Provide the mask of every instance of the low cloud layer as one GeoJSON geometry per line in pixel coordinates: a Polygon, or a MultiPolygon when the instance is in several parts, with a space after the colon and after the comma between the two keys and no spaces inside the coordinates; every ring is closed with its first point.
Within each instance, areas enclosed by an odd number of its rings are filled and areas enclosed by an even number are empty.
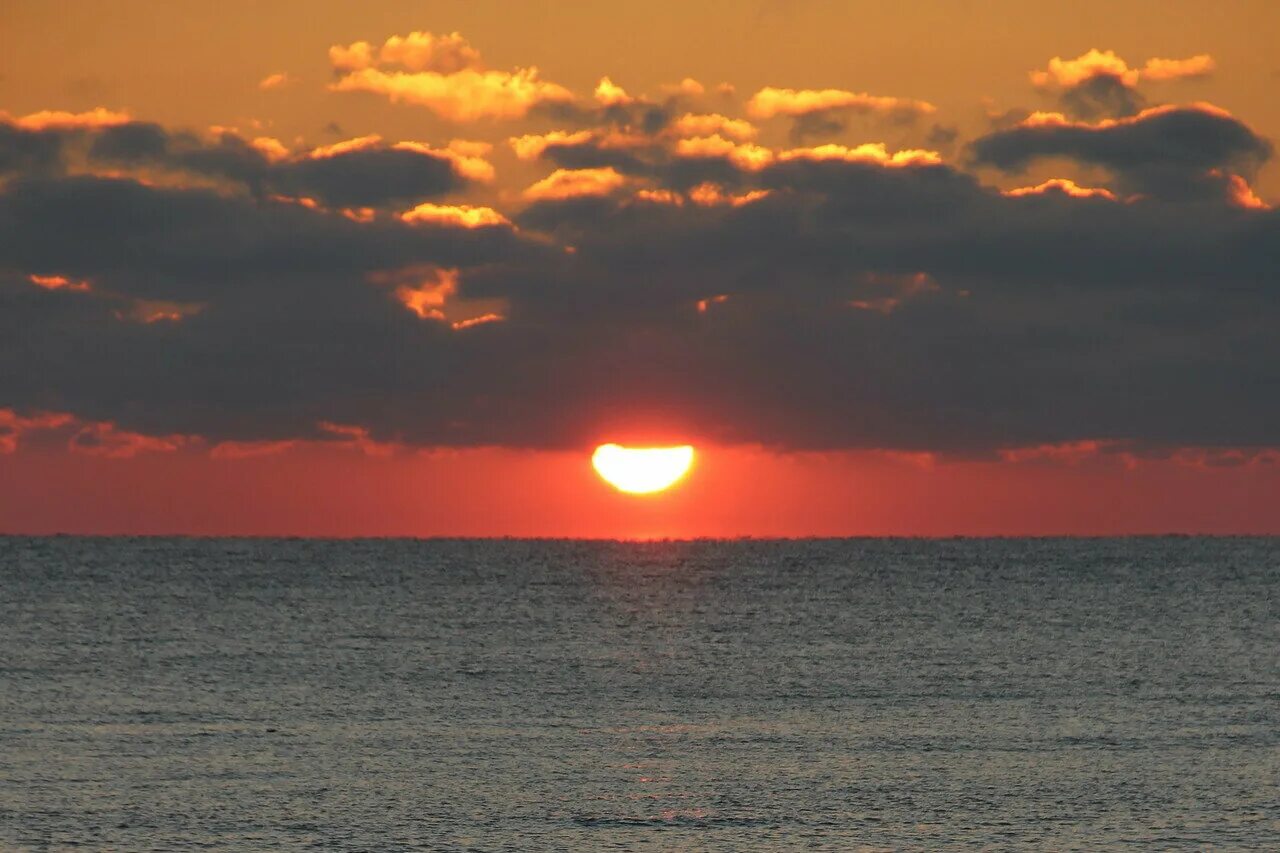
{"type": "MultiPolygon", "coordinates": [[[[398,80],[395,99],[459,120],[513,121],[505,151],[465,140],[391,141],[369,136],[317,148],[238,134],[164,127],[112,112],[0,120],[0,414],[0,451],[51,418],[73,418],[80,452],[159,451],[191,442],[247,449],[355,434],[372,445],[574,447],[601,440],[682,438],[798,449],[873,448],[996,457],[1003,449],[1098,442],[1173,452],[1180,447],[1257,448],[1279,444],[1280,216],[1249,188],[1273,147],[1243,120],[1210,105],[1157,105],[1131,98],[1130,68],[1107,71],[1124,89],[1094,92],[1095,107],[1040,114],[966,141],[954,162],[927,147],[851,138],[843,129],[784,145],[763,143],[765,125],[837,109],[923,116],[933,105],[835,90],[765,89],[740,106],[690,80],[652,100],[610,81],[587,97],[538,89],[532,69],[492,72],[462,36],[418,34],[339,46],[330,52],[338,93],[398,80]],[[1035,177],[1011,189],[1023,172],[1063,162],[1091,175],[1035,177]],[[499,155],[540,173],[536,181],[504,182],[499,155]],[[467,93],[495,74],[503,75],[491,99],[467,93]]],[[[1099,78],[1060,61],[1044,84],[1072,90],[1099,78]]],[[[1179,75],[1147,62],[1137,80],[1179,75]]]]}

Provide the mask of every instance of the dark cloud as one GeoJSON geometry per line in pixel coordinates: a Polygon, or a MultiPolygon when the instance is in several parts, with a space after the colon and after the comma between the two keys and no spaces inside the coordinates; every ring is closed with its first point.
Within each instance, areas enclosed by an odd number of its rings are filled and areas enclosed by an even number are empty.
{"type": "MultiPolygon", "coordinates": [[[[141,122],[131,122],[104,129],[98,133],[90,148],[90,158],[97,160],[125,163],[136,163],[162,160],[170,154],[170,134],[159,124],[141,122]]],[[[191,139],[191,145],[197,146],[196,140],[191,139]]]]}
{"type": "Polygon", "coordinates": [[[96,135],[89,150],[89,158],[95,162],[161,166],[221,178],[244,184],[251,192],[310,197],[335,207],[402,206],[460,189],[467,184],[447,157],[380,145],[349,150],[317,158],[300,156],[275,162],[236,134],[224,133],[211,143],[188,134],[172,134],[157,125],[135,122],[105,129],[96,135]]]}
{"type": "Polygon", "coordinates": [[[55,272],[80,278],[119,277],[119,287],[141,297],[164,299],[205,299],[241,288],[255,289],[260,298],[265,279],[281,275],[280,288],[295,280],[327,275],[360,276],[367,271],[430,262],[453,266],[484,263],[539,250],[504,228],[471,230],[407,225],[393,219],[363,225],[340,215],[315,212],[296,205],[218,194],[211,191],[149,187],[132,181],[81,176],[58,179],[15,182],[0,197],[0,254],[4,267],[33,272],[55,272]]]}
{"type": "Polygon", "coordinates": [[[1064,89],[1059,97],[1065,113],[1076,118],[1090,121],[1102,118],[1115,118],[1135,115],[1146,106],[1146,99],[1134,88],[1125,84],[1121,78],[1110,74],[1100,73],[1087,78],[1075,85],[1064,89]]]}
{"type": "Polygon", "coordinates": [[[959,131],[957,127],[935,124],[925,138],[925,144],[932,149],[946,149],[953,145],[959,137],[959,131]]]}
{"type": "Polygon", "coordinates": [[[1221,181],[1206,181],[1208,171],[1224,169],[1250,176],[1271,154],[1273,146],[1242,122],[1226,113],[1198,107],[1152,109],[1129,119],[1094,125],[1071,123],[1024,124],[985,135],[972,143],[971,152],[975,162],[1013,172],[1021,171],[1038,158],[1062,157],[1110,169],[1128,191],[1171,197],[1200,197],[1207,184],[1217,188],[1221,181]]]}
{"type": "Polygon", "coordinates": [[[466,182],[457,175],[449,160],[408,150],[384,149],[365,149],[318,159],[302,159],[276,165],[269,171],[268,184],[278,192],[291,195],[314,196],[330,206],[367,206],[402,205],[438,196],[463,187],[466,182]]]}
{"type": "MultiPolygon", "coordinates": [[[[27,170],[0,191],[0,407],[67,412],[138,434],[248,440],[325,437],[323,422],[366,426],[372,438],[421,444],[566,447],[642,433],[793,448],[873,447],[983,454],[1000,447],[1090,439],[1123,439],[1128,447],[1276,445],[1280,386],[1280,214],[1236,207],[1221,192],[1172,203],[1157,194],[1131,204],[1055,191],[1008,197],[955,167],[791,158],[750,172],[721,157],[683,158],[657,145],[612,162],[640,185],[673,190],[667,201],[643,201],[629,194],[540,202],[510,214],[518,227],[463,228],[409,226],[388,213],[365,223],[248,193],[150,186],[135,181],[27,170]],[[393,291],[441,267],[459,270],[457,299],[499,301],[505,320],[460,330],[405,309],[393,291]],[[682,192],[700,180],[769,194],[748,203],[699,202],[682,192]],[[146,323],[121,310],[141,299],[196,306],[180,319],[146,323]],[[41,288],[29,275],[87,279],[90,291],[41,288]]],[[[1267,144],[1234,119],[1196,110],[1152,114],[1100,130],[1063,126],[999,131],[974,144],[977,160],[1011,170],[1042,156],[1066,156],[1106,167],[1126,181],[1153,162],[1188,176],[1264,158],[1267,144]]],[[[170,134],[159,156],[154,131],[134,129],[95,137],[98,158],[212,157],[186,169],[269,186],[322,186],[332,176],[292,175],[234,140],[194,147],[170,134]]],[[[586,153],[549,148],[544,155],[557,165],[603,163],[599,145],[586,153]]]]}
{"type": "Polygon", "coordinates": [[[790,133],[790,139],[796,144],[803,144],[807,141],[815,138],[836,136],[845,130],[851,117],[847,110],[825,110],[795,116],[790,133]]]}
{"type": "Polygon", "coordinates": [[[60,170],[62,163],[63,135],[56,132],[27,130],[0,122],[0,177],[12,174],[43,174],[60,170]]]}

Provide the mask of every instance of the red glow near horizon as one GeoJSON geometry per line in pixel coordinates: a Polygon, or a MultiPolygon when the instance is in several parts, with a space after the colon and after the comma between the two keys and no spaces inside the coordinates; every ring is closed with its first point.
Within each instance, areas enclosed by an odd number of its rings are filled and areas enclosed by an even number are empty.
{"type": "Polygon", "coordinates": [[[1280,464],[1221,466],[1169,459],[1128,463],[1106,454],[1087,458],[946,462],[874,451],[782,454],[749,447],[701,449],[697,474],[655,500],[640,500],[603,486],[581,452],[545,452],[485,449],[370,455],[354,447],[312,442],[259,454],[213,456],[206,450],[187,448],[119,458],[31,446],[0,456],[0,532],[19,533],[363,536],[492,536],[614,538],[779,537],[873,535],[1102,535],[1148,533],[1280,533],[1280,464]]]}

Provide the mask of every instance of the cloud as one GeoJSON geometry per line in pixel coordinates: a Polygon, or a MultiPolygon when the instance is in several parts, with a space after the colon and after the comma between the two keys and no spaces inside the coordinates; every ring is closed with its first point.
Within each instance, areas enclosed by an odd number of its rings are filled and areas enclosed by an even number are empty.
{"type": "Polygon", "coordinates": [[[481,64],[480,54],[457,32],[437,36],[429,32],[414,31],[405,36],[392,35],[375,53],[373,46],[363,41],[344,46],[336,45],[330,48],[329,56],[332,67],[339,72],[356,71],[378,65],[397,65],[414,72],[426,71],[446,75],[470,68],[478,68],[481,64]]]}
{"type": "Polygon", "coordinates": [[[441,36],[414,31],[407,36],[391,36],[377,52],[368,42],[357,42],[347,46],[335,45],[329,52],[330,62],[339,77],[329,88],[337,92],[368,92],[386,97],[393,103],[401,102],[426,107],[445,119],[457,122],[468,122],[484,119],[516,119],[524,116],[535,106],[546,103],[567,103],[574,100],[573,94],[563,87],[540,79],[536,67],[518,68],[511,72],[486,70],[481,63],[480,54],[458,33],[441,36]]]}
{"type": "Polygon", "coordinates": [[[783,162],[796,159],[817,160],[838,160],[848,162],[867,162],[889,167],[941,164],[942,160],[938,152],[916,149],[908,149],[890,153],[884,143],[865,143],[853,148],[836,144],[828,144],[814,147],[785,150],[778,154],[778,159],[783,162]]]}
{"type": "Polygon", "coordinates": [[[131,121],[128,114],[99,107],[89,111],[77,113],[53,110],[45,110],[15,117],[0,110],[0,179],[7,174],[45,174],[59,171],[65,166],[64,157],[68,143],[79,134],[124,125],[131,121]]]}
{"type": "Polygon", "coordinates": [[[396,143],[391,147],[395,150],[408,151],[448,161],[457,175],[467,180],[485,183],[492,182],[497,175],[493,165],[485,158],[493,146],[488,143],[452,139],[444,149],[434,148],[428,144],[412,141],[404,141],[396,143]]]}
{"type": "Polygon", "coordinates": [[[1079,119],[1092,120],[1107,117],[1126,117],[1134,115],[1144,108],[1146,100],[1137,90],[1125,84],[1120,78],[1106,74],[1090,76],[1077,84],[1062,90],[1060,101],[1067,112],[1079,119]]]}
{"type": "Polygon", "coordinates": [[[763,168],[774,160],[774,154],[770,149],[751,143],[736,142],[717,135],[703,137],[697,137],[677,140],[673,151],[678,157],[693,158],[724,158],[739,168],[750,171],[763,168]]]}
{"type": "Polygon", "coordinates": [[[74,130],[91,129],[116,126],[129,122],[131,118],[127,113],[99,107],[89,111],[77,113],[45,110],[14,118],[10,118],[7,114],[0,113],[0,120],[22,130],[31,131],[56,130],[74,130]]]}
{"type": "Polygon", "coordinates": [[[27,277],[36,286],[49,290],[65,290],[77,292],[86,292],[92,289],[88,281],[70,279],[64,276],[54,275],[42,275],[32,274],[27,277]]]}
{"type": "Polygon", "coordinates": [[[145,452],[173,452],[182,447],[188,439],[182,435],[160,436],[150,436],[118,429],[114,424],[107,422],[87,424],[72,436],[68,446],[74,452],[117,459],[130,458],[145,452]]]}
{"type": "Polygon", "coordinates": [[[366,68],[347,75],[330,87],[335,92],[368,92],[386,96],[393,103],[402,102],[427,107],[441,117],[458,122],[468,122],[486,118],[511,119],[523,117],[535,105],[546,102],[567,102],[573,99],[572,93],[558,85],[540,80],[536,68],[520,69],[513,73],[493,71],[480,72],[468,69],[447,76],[432,72],[405,73],[366,68]]]}
{"type": "Polygon", "coordinates": [[[1184,59],[1168,59],[1154,58],[1147,60],[1141,73],[1142,79],[1153,81],[1165,81],[1191,77],[1207,76],[1215,70],[1216,64],[1209,54],[1201,54],[1184,59]]]}
{"type": "MultiPolygon", "coordinates": [[[[546,115],[514,129],[512,151],[551,173],[522,192],[484,169],[490,150],[473,140],[394,143],[372,135],[316,147],[173,129],[144,122],[34,130],[0,122],[7,178],[0,188],[0,450],[26,435],[76,436],[76,450],[113,454],[206,446],[224,458],[322,440],[370,453],[405,446],[579,447],[624,433],[794,449],[879,448],[914,454],[1065,456],[1116,446],[1133,453],[1214,446],[1218,460],[1277,443],[1280,301],[1274,285],[1280,218],[1246,183],[1271,147],[1241,120],[1206,106],[1148,108],[1126,118],[1085,122],[1047,112],[977,139],[964,162],[921,148],[873,143],[768,147],[730,129],[734,116],[666,110],[668,120],[643,126],[643,104],[585,128],[546,132],[546,115]],[[1009,171],[1061,157],[1107,171],[1105,179],[1059,178],[1001,192],[973,164],[1009,171]],[[26,423],[48,410],[68,413],[59,433],[26,423]]],[[[381,45],[342,59],[368,68],[381,61],[381,45]]],[[[403,63],[444,62],[427,54],[403,63]]]]}
{"type": "Polygon", "coordinates": [[[851,115],[870,115],[886,119],[896,124],[912,123],[922,116],[936,112],[936,107],[927,101],[895,97],[879,96],[836,89],[802,90],[767,87],[760,90],[748,101],[747,110],[753,118],[766,119],[781,115],[792,118],[791,136],[793,141],[799,143],[810,137],[832,135],[844,131],[851,115]]]}
{"type": "Polygon", "coordinates": [[[466,228],[477,228],[510,225],[510,221],[491,207],[463,205],[440,205],[429,203],[423,203],[401,215],[401,219],[408,223],[431,223],[466,228]]]}
{"type": "Polygon", "coordinates": [[[294,82],[292,77],[286,72],[278,72],[267,75],[258,82],[258,88],[263,91],[268,91],[283,88],[294,82]]]}
{"type": "Polygon", "coordinates": [[[437,148],[413,141],[388,144],[378,135],[355,138],[293,154],[275,139],[260,138],[249,141],[226,131],[212,141],[183,133],[172,133],[152,123],[128,123],[96,132],[88,153],[90,161],[115,166],[164,169],[200,174],[242,184],[255,194],[310,198],[331,207],[375,207],[410,204],[460,189],[473,181],[491,181],[494,169],[473,146],[437,148]]]}
{"type": "Polygon", "coordinates": [[[608,76],[601,78],[594,92],[594,96],[597,102],[606,107],[623,106],[636,102],[623,88],[613,83],[608,76]]]}
{"type": "Polygon", "coordinates": [[[323,158],[301,159],[273,166],[267,173],[266,182],[278,192],[319,198],[327,204],[340,207],[407,203],[441,194],[461,187],[464,183],[450,158],[434,155],[419,149],[395,147],[388,149],[363,149],[323,158]]]}
{"type": "Polygon", "coordinates": [[[1155,107],[1128,118],[1101,121],[1095,124],[1071,121],[1060,114],[1034,113],[1017,126],[975,139],[970,148],[976,162],[1016,173],[1040,158],[1063,157],[1112,170],[1125,191],[1168,197],[1197,197],[1205,193],[1222,195],[1222,174],[1233,172],[1249,175],[1271,156],[1272,146],[1244,123],[1217,107],[1202,104],[1185,107],[1155,107]]]}
{"type": "Polygon", "coordinates": [[[543,134],[529,134],[510,138],[509,143],[518,158],[522,160],[535,160],[541,157],[550,145],[572,146],[595,142],[599,138],[595,132],[587,130],[571,131],[554,130],[543,134]]]}
{"type": "Polygon", "coordinates": [[[532,201],[561,200],[576,198],[605,196],[624,186],[628,179],[611,168],[601,168],[572,170],[558,169],[550,175],[527,188],[524,192],[525,198],[532,201]]]}
{"type": "Polygon", "coordinates": [[[853,112],[907,115],[926,115],[936,111],[936,107],[926,101],[893,97],[878,96],[836,89],[813,90],[767,87],[758,91],[748,102],[748,113],[754,117],[764,119],[780,116],[797,117],[836,110],[848,110],[853,112]]]}
{"type": "Polygon", "coordinates": [[[1034,186],[1017,188],[1004,191],[1004,195],[1012,197],[1018,197],[1042,195],[1059,193],[1073,198],[1086,198],[1097,197],[1113,201],[1117,200],[1115,194],[1104,188],[1081,187],[1069,179],[1053,178],[1034,186]]]}
{"type": "Polygon", "coordinates": [[[1211,55],[1202,54],[1183,59],[1151,58],[1141,67],[1132,67],[1113,51],[1092,49],[1071,61],[1054,56],[1046,69],[1029,73],[1033,84],[1039,88],[1057,92],[1064,110],[1079,119],[1092,120],[1104,117],[1127,117],[1139,113],[1146,105],[1146,100],[1136,87],[1142,82],[1164,82],[1178,79],[1208,76],[1216,67],[1211,55]]]}
{"type": "Polygon", "coordinates": [[[667,94],[692,98],[700,97],[706,93],[706,87],[700,82],[693,78],[687,77],[682,79],[679,83],[671,84],[664,84],[661,88],[667,94]]]}
{"type": "Polygon", "coordinates": [[[671,134],[681,137],[694,137],[720,135],[740,142],[753,140],[758,134],[757,128],[746,120],[729,118],[719,114],[700,114],[686,113],[671,123],[668,130],[671,134]]]}
{"type": "Polygon", "coordinates": [[[0,177],[12,174],[30,175],[35,174],[45,174],[61,170],[63,163],[64,135],[51,131],[30,131],[0,121],[0,177]]]}
{"type": "Polygon", "coordinates": [[[28,433],[59,429],[73,422],[75,418],[65,413],[34,412],[26,415],[21,415],[10,408],[0,408],[0,454],[7,454],[15,452],[24,436],[28,433]]]}
{"type": "Polygon", "coordinates": [[[1113,78],[1130,87],[1142,81],[1168,81],[1184,78],[1206,76],[1214,71],[1216,64],[1210,55],[1202,54],[1183,59],[1151,58],[1140,68],[1132,68],[1112,50],[1101,51],[1095,48],[1074,59],[1051,58],[1046,69],[1029,72],[1032,83],[1039,87],[1074,87],[1092,78],[1102,76],[1113,78]]]}
{"type": "Polygon", "coordinates": [[[710,182],[705,182],[690,189],[687,194],[688,199],[695,204],[705,206],[716,206],[727,205],[738,207],[762,200],[770,194],[770,190],[753,190],[738,194],[726,193],[722,187],[710,182]]]}

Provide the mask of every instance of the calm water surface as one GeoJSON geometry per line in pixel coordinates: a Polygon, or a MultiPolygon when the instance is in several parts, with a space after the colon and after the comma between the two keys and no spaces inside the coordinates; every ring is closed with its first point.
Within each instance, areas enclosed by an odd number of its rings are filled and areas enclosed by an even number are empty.
{"type": "Polygon", "coordinates": [[[0,850],[107,849],[561,850],[1146,849],[1280,849],[1280,539],[1213,539],[711,542],[654,543],[0,538],[0,850]]]}

